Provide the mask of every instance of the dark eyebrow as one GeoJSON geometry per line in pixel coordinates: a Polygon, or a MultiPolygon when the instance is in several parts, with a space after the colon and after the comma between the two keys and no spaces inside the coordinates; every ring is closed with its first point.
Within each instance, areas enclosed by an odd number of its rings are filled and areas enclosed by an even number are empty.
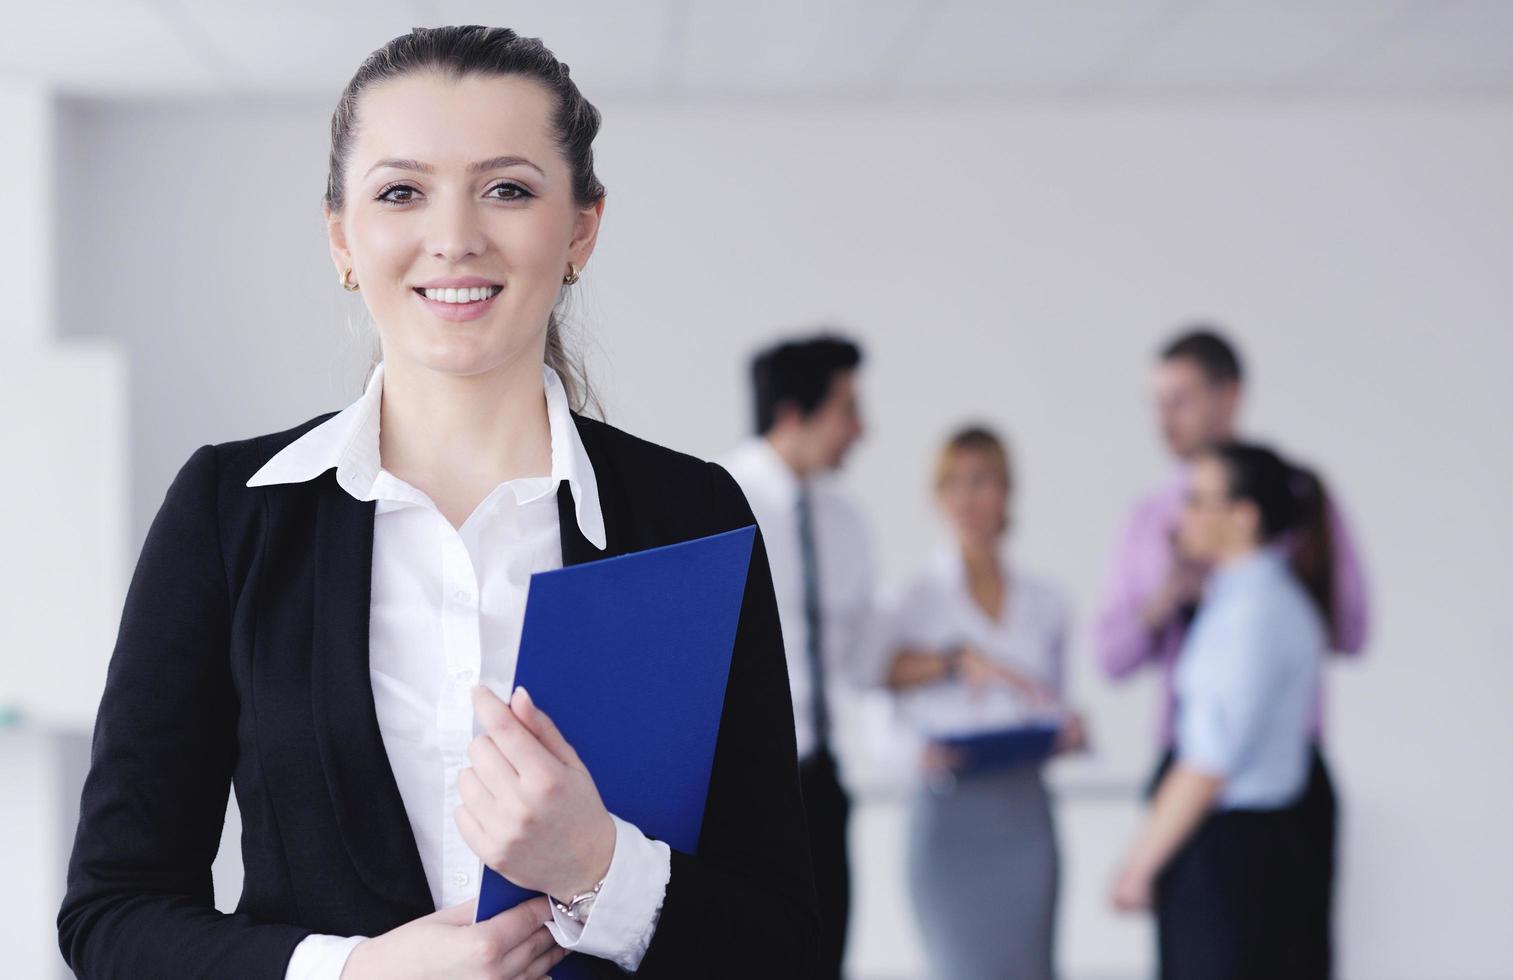
{"type": "MultiPolygon", "coordinates": [[[[469,165],[467,169],[470,174],[506,168],[517,165],[527,166],[535,170],[544,177],[545,175],[541,168],[526,158],[512,155],[504,155],[476,162],[469,165]]],[[[376,162],[364,176],[365,178],[375,170],[385,167],[428,174],[433,173],[435,168],[428,164],[412,159],[386,158],[376,162]]]]}

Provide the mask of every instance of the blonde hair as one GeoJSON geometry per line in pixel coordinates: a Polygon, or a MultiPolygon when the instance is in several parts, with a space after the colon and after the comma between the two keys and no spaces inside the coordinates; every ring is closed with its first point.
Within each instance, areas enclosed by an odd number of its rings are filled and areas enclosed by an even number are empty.
{"type": "MultiPolygon", "coordinates": [[[[934,477],[934,486],[937,494],[943,489],[950,467],[965,453],[978,453],[984,455],[992,466],[1007,496],[1014,488],[1014,471],[1010,454],[1004,441],[995,433],[984,426],[972,425],[960,429],[948,438],[937,454],[934,477]]],[[[1006,503],[1004,512],[1000,514],[997,533],[1001,535],[1008,530],[1010,521],[1006,503]]]]}
{"type": "Polygon", "coordinates": [[[995,433],[984,426],[972,425],[960,429],[950,436],[938,452],[934,472],[934,487],[938,491],[942,488],[950,466],[962,452],[977,452],[986,455],[994,467],[997,475],[1006,490],[1013,490],[1014,476],[1012,461],[1005,442],[995,433]]]}

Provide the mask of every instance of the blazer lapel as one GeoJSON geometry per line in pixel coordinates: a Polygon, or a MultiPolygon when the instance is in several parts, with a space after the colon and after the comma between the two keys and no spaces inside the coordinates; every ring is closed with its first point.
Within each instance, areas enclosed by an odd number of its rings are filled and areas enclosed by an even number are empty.
{"type": "Polygon", "coordinates": [[[345,846],[362,880],[375,891],[422,914],[434,908],[424,869],[379,730],[369,672],[369,623],[375,502],[356,500],[337,484],[330,470],[319,479],[313,566],[313,664],[312,693],[317,745],[345,846]]]}

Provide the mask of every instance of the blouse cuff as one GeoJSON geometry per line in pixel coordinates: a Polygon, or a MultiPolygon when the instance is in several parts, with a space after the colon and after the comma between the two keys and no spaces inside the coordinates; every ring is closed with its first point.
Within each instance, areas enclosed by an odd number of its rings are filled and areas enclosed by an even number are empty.
{"type": "Polygon", "coordinates": [[[638,827],[611,814],[616,831],[612,860],[603,885],[583,921],[571,919],[552,905],[553,921],[545,924],[557,943],[565,949],[610,960],[628,973],[638,968],[655,932],[671,872],[671,851],[666,843],[648,838],[638,827]]]}
{"type": "Polygon", "coordinates": [[[362,936],[344,937],[312,933],[297,944],[285,972],[284,980],[338,980],[353,949],[368,937],[362,936]]]}

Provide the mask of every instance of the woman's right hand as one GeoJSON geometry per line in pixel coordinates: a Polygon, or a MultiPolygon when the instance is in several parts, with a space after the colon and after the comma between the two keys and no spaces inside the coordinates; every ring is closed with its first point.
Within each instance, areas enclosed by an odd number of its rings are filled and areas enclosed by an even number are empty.
{"type": "Polygon", "coordinates": [[[536,897],[474,925],[475,901],[443,908],[358,944],[349,955],[339,980],[427,980],[431,978],[457,978],[461,980],[539,980],[567,954],[543,925],[552,918],[546,898],[536,897]]]}
{"type": "Polygon", "coordinates": [[[1085,725],[1080,714],[1075,712],[1067,712],[1057,733],[1054,750],[1054,754],[1060,754],[1086,751],[1088,743],[1085,725]]]}

